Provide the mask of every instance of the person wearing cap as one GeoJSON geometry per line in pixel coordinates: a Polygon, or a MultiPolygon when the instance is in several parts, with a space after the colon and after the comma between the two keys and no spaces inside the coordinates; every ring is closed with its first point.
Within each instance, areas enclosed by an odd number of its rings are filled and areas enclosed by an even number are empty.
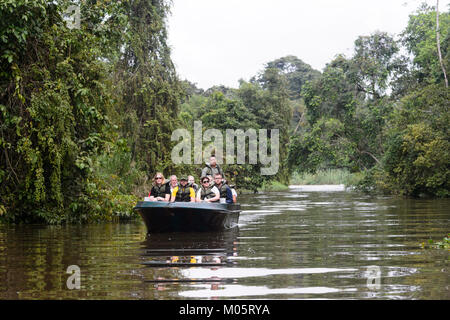
{"type": "Polygon", "coordinates": [[[181,177],[179,185],[173,188],[170,202],[195,202],[195,192],[193,188],[188,185],[188,179],[185,177],[181,177]]]}
{"type": "Polygon", "coordinates": [[[220,200],[220,193],[216,186],[210,186],[210,180],[209,178],[205,176],[206,177],[201,177],[200,182],[201,180],[201,186],[197,192],[196,201],[199,202],[216,202],[220,200]]]}

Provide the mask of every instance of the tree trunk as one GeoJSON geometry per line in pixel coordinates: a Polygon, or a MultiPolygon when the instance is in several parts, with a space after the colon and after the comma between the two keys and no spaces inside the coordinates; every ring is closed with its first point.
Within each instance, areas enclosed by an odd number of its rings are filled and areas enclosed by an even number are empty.
{"type": "Polygon", "coordinates": [[[441,51],[440,44],[440,33],[439,20],[439,0],[437,0],[436,9],[436,34],[437,44],[438,54],[440,65],[442,69],[444,76],[444,77],[446,88],[448,88],[448,81],[444,64],[443,64],[441,51]]]}

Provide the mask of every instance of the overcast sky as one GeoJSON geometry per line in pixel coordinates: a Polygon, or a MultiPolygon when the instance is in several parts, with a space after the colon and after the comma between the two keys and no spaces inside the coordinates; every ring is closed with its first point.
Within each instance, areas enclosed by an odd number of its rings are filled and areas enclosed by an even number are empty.
{"type": "MultiPolygon", "coordinates": [[[[384,31],[396,36],[406,27],[408,16],[418,8],[422,0],[173,0],[172,13],[168,18],[169,44],[172,49],[172,57],[181,80],[187,79],[203,89],[220,84],[237,88],[239,79],[248,80],[262,70],[265,63],[287,55],[294,55],[321,72],[326,64],[332,60],[336,54],[342,53],[350,57],[353,52],[353,44],[358,36],[370,34],[377,30],[384,31]]],[[[440,11],[446,10],[450,0],[440,0],[440,11]]],[[[436,0],[427,0],[428,4],[435,5],[436,0]]]]}

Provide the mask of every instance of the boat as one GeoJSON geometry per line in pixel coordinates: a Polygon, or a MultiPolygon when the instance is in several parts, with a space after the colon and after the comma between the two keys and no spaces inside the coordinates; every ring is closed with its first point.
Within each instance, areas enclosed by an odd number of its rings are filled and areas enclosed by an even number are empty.
{"type": "Polygon", "coordinates": [[[146,225],[148,233],[171,232],[196,232],[215,231],[231,229],[237,227],[241,208],[239,204],[196,202],[187,202],[139,201],[133,209],[139,213],[146,225]]]}

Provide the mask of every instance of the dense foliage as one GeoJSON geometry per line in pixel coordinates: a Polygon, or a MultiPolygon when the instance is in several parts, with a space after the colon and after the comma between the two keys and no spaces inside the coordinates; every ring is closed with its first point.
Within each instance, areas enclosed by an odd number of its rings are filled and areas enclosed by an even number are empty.
{"type": "Polygon", "coordinates": [[[304,118],[307,120],[290,140],[289,163],[292,169],[298,172],[314,172],[318,170],[339,168],[355,172],[363,172],[363,177],[358,186],[361,190],[378,191],[413,196],[449,196],[449,134],[448,130],[449,116],[449,90],[444,81],[444,74],[439,60],[436,39],[440,38],[444,69],[450,66],[449,40],[450,16],[448,11],[440,14],[440,29],[436,30],[436,9],[423,4],[410,18],[408,25],[399,40],[381,31],[368,36],[360,36],[355,42],[355,50],[351,59],[340,55],[328,64],[319,78],[309,82],[303,87],[302,94],[306,107],[304,118]],[[405,47],[411,56],[400,55],[401,46],[405,47]]]}
{"type": "Polygon", "coordinates": [[[73,29],[64,14],[72,2],[39,0],[0,0],[0,215],[5,221],[59,223],[107,220],[130,215],[134,202],[148,192],[149,178],[156,172],[199,175],[201,165],[176,165],[171,161],[172,133],[176,128],[185,128],[192,133],[195,121],[202,121],[203,131],[214,128],[224,133],[228,129],[279,129],[280,165],[276,175],[261,176],[262,163],[250,164],[248,153],[245,164],[223,164],[227,177],[240,188],[254,190],[275,181],[287,184],[292,173],[313,173],[319,170],[342,169],[358,173],[363,177],[359,183],[360,189],[414,196],[449,196],[449,90],[446,86],[443,70],[450,68],[450,12],[445,10],[439,16],[440,28],[436,30],[436,9],[423,4],[411,17],[399,39],[382,31],[356,38],[353,56],[337,55],[320,73],[295,56],[286,56],[267,63],[262,71],[247,81],[242,80],[236,89],[218,86],[203,91],[188,81],[179,81],[167,45],[166,19],[171,5],[166,0],[143,0],[121,1],[98,0],[75,2],[80,8],[81,24],[73,29]],[[401,54],[404,47],[409,55],[401,54]],[[439,50],[435,39],[440,39],[439,50]]]}
{"type": "Polygon", "coordinates": [[[157,163],[167,167],[167,153],[163,146],[170,147],[170,132],[177,113],[177,101],[181,92],[170,59],[166,39],[165,17],[169,9],[165,1],[88,1],[79,3],[82,22],[78,28],[69,28],[63,14],[71,3],[67,1],[52,2],[48,1],[2,0],[0,4],[0,30],[1,52],[0,143],[2,150],[0,161],[1,199],[0,212],[8,221],[41,221],[52,223],[67,221],[92,221],[110,219],[122,214],[128,215],[137,197],[137,187],[145,182],[150,165],[157,163]]]}

